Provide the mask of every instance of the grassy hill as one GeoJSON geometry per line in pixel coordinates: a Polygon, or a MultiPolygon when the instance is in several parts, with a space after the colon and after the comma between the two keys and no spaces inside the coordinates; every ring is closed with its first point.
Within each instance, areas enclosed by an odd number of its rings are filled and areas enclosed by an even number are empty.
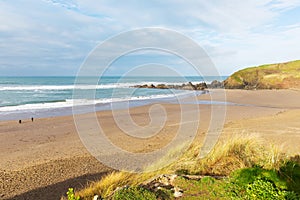
{"type": "Polygon", "coordinates": [[[298,61],[293,61],[285,63],[271,64],[254,67],[247,68],[236,72],[229,77],[229,78],[224,81],[225,88],[230,89],[279,89],[296,88],[300,88],[300,60],[296,60],[298,61]]]}

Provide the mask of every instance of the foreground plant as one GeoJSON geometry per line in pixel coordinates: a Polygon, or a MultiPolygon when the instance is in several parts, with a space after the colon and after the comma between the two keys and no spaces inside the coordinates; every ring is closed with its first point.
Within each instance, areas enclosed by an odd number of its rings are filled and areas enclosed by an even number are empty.
{"type": "Polygon", "coordinates": [[[69,200],[80,200],[80,198],[78,195],[76,198],[74,191],[74,189],[73,188],[69,188],[67,194],[66,192],[68,199],[69,200]]]}
{"type": "MultiPolygon", "coordinates": [[[[287,166],[285,164],[279,171],[272,169],[264,169],[260,167],[256,167],[237,170],[238,171],[233,172],[229,179],[229,183],[228,192],[232,198],[236,199],[263,200],[283,200],[285,199],[296,200],[300,199],[300,195],[299,190],[300,187],[298,174],[300,173],[300,168],[293,168],[293,170],[288,172],[289,174],[281,170],[287,166]]],[[[300,167],[298,163],[293,162],[295,166],[300,167]]],[[[292,162],[291,160],[286,163],[292,162]]]]}

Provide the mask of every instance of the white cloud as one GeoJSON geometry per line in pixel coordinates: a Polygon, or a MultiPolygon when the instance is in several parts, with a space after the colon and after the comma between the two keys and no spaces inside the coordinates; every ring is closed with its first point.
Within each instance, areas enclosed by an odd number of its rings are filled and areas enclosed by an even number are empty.
{"type": "MultiPolygon", "coordinates": [[[[194,0],[186,1],[181,0],[151,1],[139,1],[135,0],[123,1],[63,0],[46,0],[42,1],[26,0],[6,1],[0,0],[0,56],[0,66],[15,66],[16,68],[23,63],[27,65],[37,66],[44,62],[45,68],[58,64],[62,66],[67,65],[71,69],[76,69],[87,54],[100,42],[120,32],[142,27],[162,27],[176,30],[185,34],[195,40],[207,51],[222,73],[228,74],[241,67],[261,63],[283,61],[293,59],[297,59],[300,41],[299,22],[286,22],[290,10],[299,9],[300,0],[260,0],[244,1],[226,0],[198,1],[194,0]]],[[[300,13],[296,17],[300,18],[300,13]]]]}
{"type": "Polygon", "coordinates": [[[276,9],[283,11],[284,11],[295,8],[296,7],[300,6],[300,1],[298,0],[276,0],[269,3],[271,4],[271,8],[276,9]]]}
{"type": "Polygon", "coordinates": [[[76,1],[74,0],[46,0],[44,1],[54,4],[52,5],[56,5],[67,8],[68,9],[73,9],[77,10],[78,9],[78,5],[76,1]]]}

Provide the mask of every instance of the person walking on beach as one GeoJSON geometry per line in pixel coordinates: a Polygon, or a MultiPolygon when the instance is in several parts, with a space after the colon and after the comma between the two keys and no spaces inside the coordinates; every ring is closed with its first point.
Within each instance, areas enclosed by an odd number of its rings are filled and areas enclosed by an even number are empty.
{"type": "Polygon", "coordinates": [[[19,120],[19,124],[23,123],[21,122],[23,121],[19,120]]]}
{"type": "Polygon", "coordinates": [[[31,119],[32,123],[34,120],[33,116],[31,119]]]}

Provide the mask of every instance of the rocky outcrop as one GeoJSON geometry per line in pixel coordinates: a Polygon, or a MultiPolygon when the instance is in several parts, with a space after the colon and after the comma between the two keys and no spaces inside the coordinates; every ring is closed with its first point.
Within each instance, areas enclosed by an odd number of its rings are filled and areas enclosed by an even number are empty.
{"type": "Polygon", "coordinates": [[[227,89],[281,89],[296,88],[300,88],[300,60],[295,61],[284,63],[272,64],[268,65],[264,65],[256,67],[247,68],[236,72],[229,77],[224,81],[224,87],[227,89]]]}
{"type": "Polygon", "coordinates": [[[213,81],[209,84],[207,84],[207,87],[213,89],[220,88],[224,88],[224,83],[220,81],[216,80],[213,81]]]}
{"type": "Polygon", "coordinates": [[[151,191],[156,193],[163,188],[169,190],[173,192],[173,196],[176,198],[181,197],[183,193],[183,190],[177,187],[174,183],[175,180],[178,176],[174,174],[162,174],[141,184],[141,186],[151,191]]]}
{"type": "Polygon", "coordinates": [[[186,83],[188,84],[176,85],[168,85],[164,84],[152,85],[154,84],[146,85],[136,85],[132,87],[139,88],[143,88],[160,89],[170,89],[187,90],[204,90],[208,88],[206,83],[205,82],[196,84],[194,84],[190,82],[186,83]]]}

